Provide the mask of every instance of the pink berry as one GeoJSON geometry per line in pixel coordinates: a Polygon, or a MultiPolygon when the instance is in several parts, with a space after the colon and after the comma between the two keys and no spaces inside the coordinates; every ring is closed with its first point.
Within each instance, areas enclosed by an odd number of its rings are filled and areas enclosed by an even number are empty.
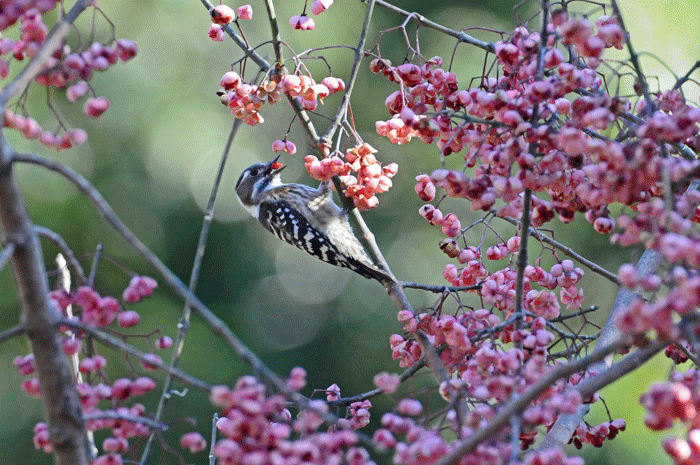
{"type": "Polygon", "coordinates": [[[289,24],[295,29],[300,30],[311,30],[315,28],[315,23],[312,18],[305,15],[295,15],[290,18],[289,24]]]}
{"type": "Polygon", "coordinates": [[[140,319],[139,314],[135,311],[131,310],[127,310],[120,313],[117,317],[118,322],[120,326],[125,328],[133,326],[139,323],[140,319]]]}
{"type": "Polygon", "coordinates": [[[252,15],[253,13],[251,5],[247,4],[237,8],[237,14],[239,19],[247,20],[251,20],[252,19],[252,15]]]}
{"type": "Polygon", "coordinates": [[[88,98],[84,107],[84,113],[90,116],[95,117],[99,117],[103,113],[109,108],[109,104],[108,100],[104,97],[88,98]]]}
{"type": "Polygon", "coordinates": [[[333,0],[316,0],[312,3],[311,8],[311,10],[313,14],[317,15],[328,9],[333,3],[333,0]]]}
{"type": "Polygon", "coordinates": [[[235,17],[235,13],[233,9],[225,5],[218,5],[211,11],[212,22],[219,25],[225,25],[231,23],[235,17]]]}

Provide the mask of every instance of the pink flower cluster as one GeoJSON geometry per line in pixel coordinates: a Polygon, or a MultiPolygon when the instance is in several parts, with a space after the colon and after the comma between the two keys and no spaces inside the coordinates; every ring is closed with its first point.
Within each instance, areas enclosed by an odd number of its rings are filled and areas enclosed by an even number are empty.
{"type": "MultiPolygon", "coordinates": [[[[678,315],[685,315],[695,311],[700,305],[700,273],[695,269],[689,270],[676,265],[668,274],[666,283],[671,287],[667,293],[653,300],[637,299],[627,308],[618,314],[617,325],[623,331],[633,334],[640,334],[651,329],[655,330],[660,336],[669,338],[673,340],[682,337],[681,331],[675,320],[678,315]]],[[[632,288],[639,286],[641,289],[654,290],[659,288],[661,280],[657,277],[630,277],[635,272],[629,271],[632,265],[625,265],[621,270],[622,282],[632,288]]]]}
{"type": "MultiPolygon", "coordinates": [[[[639,105],[637,111],[644,119],[626,139],[619,140],[591,137],[590,132],[604,130],[613,120],[630,111],[630,101],[600,91],[601,81],[593,69],[599,61],[604,47],[622,47],[624,35],[613,17],[600,18],[595,35],[585,19],[567,19],[564,15],[555,22],[544,55],[545,75],[538,74],[538,48],[541,34],[518,27],[507,42],[497,43],[495,48],[502,75],[498,78],[484,78],[481,87],[462,91],[455,73],[444,70],[439,56],[426,60],[422,65],[407,63],[394,67],[385,59],[377,58],[369,65],[372,70],[403,86],[387,98],[385,103],[392,116],[392,120],[376,122],[378,133],[397,143],[404,143],[417,136],[427,143],[436,142],[443,155],[464,151],[466,164],[473,172],[437,170],[430,176],[421,175],[416,189],[420,197],[428,201],[435,197],[435,186],[443,187],[448,196],[469,199],[473,210],[491,211],[499,200],[505,203],[496,210],[503,216],[519,217],[522,210],[522,192],[527,188],[534,191],[532,210],[533,226],[539,226],[558,216],[563,223],[572,221],[576,212],[582,212],[600,233],[611,233],[616,225],[606,206],[615,202],[632,205],[660,195],[662,165],[671,173],[671,182],[679,182],[698,169],[698,163],[664,155],[661,142],[697,147],[699,138],[696,126],[700,121],[700,110],[686,104],[677,90],[655,96],[658,111],[647,115],[645,105],[639,105]],[[571,44],[590,66],[577,66],[565,61],[565,55],[557,46],[558,37],[565,44],[571,44]]],[[[639,234],[630,231],[620,236],[626,244],[643,234],[649,225],[642,223],[639,234]]],[[[678,148],[664,147],[666,151],[674,152],[678,148]]]]}
{"type": "Polygon", "coordinates": [[[596,447],[602,447],[605,439],[613,439],[622,431],[626,430],[626,422],[622,419],[616,419],[610,422],[604,422],[593,427],[582,421],[577,427],[569,442],[574,445],[577,449],[581,449],[584,443],[590,444],[596,447]]]}
{"type": "MultiPolygon", "coordinates": [[[[136,44],[127,40],[121,39],[110,45],[94,42],[89,46],[77,51],[72,51],[70,46],[63,44],[43,64],[45,71],[36,76],[36,82],[44,86],[64,89],[72,82],[80,80],[78,84],[68,89],[68,99],[72,102],[83,96],[89,89],[87,82],[95,71],[105,71],[120,60],[127,61],[134,57],[137,52],[136,44]]],[[[53,0],[23,2],[19,5],[4,8],[0,15],[0,30],[4,30],[19,21],[20,37],[17,41],[7,37],[0,38],[0,55],[19,61],[35,56],[46,40],[48,27],[44,22],[43,14],[54,9],[58,2],[53,0]]],[[[4,117],[5,127],[16,129],[27,139],[37,139],[46,146],[60,150],[83,144],[88,136],[84,131],[79,129],[67,131],[61,135],[43,130],[38,122],[32,117],[16,114],[5,108],[4,117]]],[[[108,102],[103,96],[86,101],[84,111],[87,115],[97,117],[108,109],[108,102]]],[[[5,79],[10,73],[10,60],[5,58],[0,58],[0,78],[5,79]]]]}
{"type": "Polygon", "coordinates": [[[366,143],[348,149],[344,156],[334,154],[319,161],[315,155],[309,155],[305,157],[305,167],[311,176],[315,179],[326,182],[338,175],[345,186],[344,194],[353,199],[354,204],[361,211],[378,207],[379,201],[375,194],[386,192],[392,185],[391,179],[398,171],[397,163],[391,163],[383,167],[373,154],[377,151],[366,143]]]}
{"type": "Polygon", "coordinates": [[[229,71],[222,76],[220,84],[223,89],[220,93],[221,102],[229,107],[236,118],[243,119],[248,125],[256,125],[264,121],[259,111],[266,102],[272,106],[281,99],[281,92],[296,99],[305,110],[314,110],[319,103],[330,94],[344,89],[345,85],[340,79],[331,77],[324,78],[323,83],[316,83],[311,77],[304,75],[290,74],[273,77],[271,81],[266,80],[259,85],[252,85],[245,82],[237,72],[229,71]]]}
{"type": "MultiPolygon", "coordinates": [[[[300,15],[295,15],[290,18],[289,23],[292,28],[298,30],[311,30],[315,28],[315,21],[304,12],[300,15]]],[[[314,15],[318,15],[325,11],[333,4],[333,0],[314,0],[311,6],[311,10],[314,15]]]]}
{"type": "Polygon", "coordinates": [[[686,437],[672,437],[665,439],[663,447],[677,465],[691,465],[700,461],[700,406],[700,372],[694,367],[683,373],[677,372],[672,373],[668,382],[663,384],[656,384],[640,397],[640,403],[646,410],[645,424],[650,428],[657,431],[671,429],[678,419],[687,431],[686,437]]]}
{"type": "MultiPolygon", "coordinates": [[[[86,423],[87,430],[92,431],[103,429],[111,430],[111,436],[106,438],[102,443],[104,453],[95,460],[96,464],[122,464],[121,453],[130,448],[129,439],[139,436],[144,437],[150,435],[151,431],[145,423],[134,421],[131,417],[144,417],[145,407],[138,403],[129,407],[122,404],[134,397],[143,395],[155,389],[156,383],[151,377],[142,376],[135,379],[119,378],[108,384],[105,368],[107,364],[105,357],[97,354],[80,359],[77,368],[79,372],[93,382],[81,382],[77,384],[77,390],[84,414],[92,416],[86,423]],[[99,408],[102,401],[108,403],[109,408],[99,408]]],[[[49,297],[57,311],[65,311],[70,305],[81,307],[80,317],[85,325],[100,326],[110,325],[116,318],[122,328],[138,324],[140,314],[131,310],[122,310],[118,300],[109,296],[103,297],[90,286],[81,286],[70,294],[62,290],[51,291],[49,297]]],[[[134,276],[125,292],[125,296],[136,296],[135,302],[151,294],[156,285],[154,279],[144,276],[134,276]]],[[[62,337],[61,344],[66,356],[77,356],[81,351],[84,333],[72,331],[62,337]]],[[[34,443],[36,448],[52,453],[53,447],[49,441],[48,432],[45,423],[37,423],[34,432],[34,443]]],[[[33,354],[16,357],[13,363],[22,375],[33,375],[36,369],[33,354]]],[[[22,382],[22,388],[28,395],[36,397],[42,395],[37,377],[29,377],[22,382]]],[[[141,362],[143,369],[155,369],[155,363],[162,363],[160,356],[150,353],[141,362]]],[[[160,336],[155,343],[155,348],[164,349],[172,346],[172,340],[166,336],[160,336]]],[[[62,327],[60,331],[65,332],[71,329],[62,327]]]]}
{"type": "MultiPolygon", "coordinates": [[[[422,405],[417,400],[405,399],[397,406],[400,414],[390,413],[384,414],[381,420],[382,428],[378,429],[373,436],[373,442],[379,450],[394,450],[393,463],[400,465],[409,465],[435,463],[453,450],[457,443],[449,441],[435,429],[424,426],[423,423],[407,417],[418,415],[422,410],[422,405]]],[[[504,463],[513,452],[508,432],[504,431],[478,446],[475,451],[465,455],[458,463],[467,464],[504,463]]],[[[466,438],[493,417],[493,411],[488,405],[478,404],[468,412],[463,424],[458,421],[453,410],[448,413],[448,427],[461,437],[466,438]]],[[[523,462],[511,461],[517,464],[546,465],[582,465],[583,461],[577,457],[569,458],[560,450],[533,451],[526,455],[523,462]]],[[[565,396],[554,396],[562,408],[569,399],[565,396]]],[[[523,443],[533,435],[529,432],[520,435],[523,443]]],[[[570,411],[570,408],[564,408],[560,411],[570,411]]],[[[575,397],[573,405],[578,405],[575,397]]],[[[535,437],[538,430],[533,429],[535,437]]]]}
{"type": "MultiPolygon", "coordinates": [[[[122,310],[121,306],[116,298],[109,296],[102,297],[98,292],[91,287],[85,285],[80,287],[70,294],[61,289],[53,291],[48,296],[58,310],[65,311],[69,305],[73,304],[81,307],[81,319],[83,323],[93,326],[106,326],[111,324],[116,317],[121,327],[128,327],[137,324],[139,320],[139,314],[132,310],[122,310]]],[[[123,294],[124,301],[128,303],[135,303],[151,295],[157,284],[152,278],[145,276],[134,276],[123,294]]]]}
{"type": "MultiPolygon", "coordinates": [[[[233,389],[223,386],[215,386],[211,392],[211,402],[222,409],[223,416],[217,422],[217,429],[225,437],[214,444],[213,453],[223,464],[246,463],[306,463],[310,464],[349,463],[355,465],[372,464],[366,449],[357,446],[358,438],[352,430],[335,427],[326,432],[319,431],[324,423],[324,415],[328,410],[327,404],[320,400],[312,400],[307,409],[302,409],[294,420],[286,405],[286,401],[279,393],[266,397],[265,386],[252,376],[244,376],[238,380],[233,389]]],[[[365,418],[362,405],[357,407],[353,418],[365,418]]],[[[302,369],[290,377],[298,380],[303,373],[302,369]]]]}

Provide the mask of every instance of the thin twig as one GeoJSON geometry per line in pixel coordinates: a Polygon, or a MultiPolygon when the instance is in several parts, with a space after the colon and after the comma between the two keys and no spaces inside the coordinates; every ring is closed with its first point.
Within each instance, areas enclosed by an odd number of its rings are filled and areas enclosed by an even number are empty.
{"type": "Polygon", "coordinates": [[[12,256],[16,247],[14,242],[10,241],[7,241],[0,252],[0,270],[4,269],[4,268],[8,261],[12,256]]]}
{"type": "Polygon", "coordinates": [[[201,389],[208,391],[211,389],[211,385],[178,369],[161,362],[155,360],[147,354],[135,348],[116,337],[72,319],[62,318],[56,324],[63,326],[89,334],[93,339],[109,346],[113,347],[123,353],[130,355],[159,368],[186,384],[201,389]]]}
{"type": "MultiPolygon", "coordinates": [[[[241,123],[241,119],[235,119],[222,155],[206,209],[192,268],[189,286],[190,292],[195,293],[201,269],[210,227],[213,221],[215,204],[220,184],[233,141],[241,123]]],[[[178,326],[178,330],[171,359],[171,367],[177,367],[183,350],[186,334],[190,324],[191,310],[190,305],[185,305],[178,326]]],[[[162,416],[170,396],[173,382],[173,378],[168,374],[165,380],[154,419],[159,420],[162,416]]],[[[152,433],[147,440],[141,455],[140,463],[146,464],[155,437],[152,433]]]]}
{"type": "MultiPolygon", "coordinates": [[[[563,252],[567,256],[572,258],[591,270],[618,285],[620,284],[617,275],[603,268],[592,261],[587,259],[579,254],[569,247],[564,245],[548,236],[544,235],[534,227],[529,227],[528,231],[529,235],[534,237],[550,245],[563,252]]],[[[518,220],[508,217],[496,217],[517,226],[519,224],[518,220]]]]}
{"type": "Polygon", "coordinates": [[[108,419],[125,420],[134,423],[140,423],[150,427],[150,428],[162,431],[166,431],[169,429],[168,425],[147,417],[133,415],[121,413],[111,410],[103,410],[105,411],[100,411],[82,414],[85,421],[101,419],[108,419]]]}
{"type": "MultiPolygon", "coordinates": [[[[636,73],[636,77],[641,87],[644,98],[647,105],[643,112],[647,115],[651,115],[653,112],[654,106],[649,89],[648,83],[646,77],[641,68],[638,56],[635,51],[628,34],[626,45],[630,56],[630,60],[636,73]]],[[[619,24],[623,31],[627,32],[627,30],[622,15],[616,0],[611,0],[611,4],[615,16],[619,24]]]]}
{"type": "MultiPolygon", "coordinates": [[[[365,400],[380,395],[384,393],[383,389],[377,388],[354,396],[342,398],[335,401],[326,402],[331,407],[335,407],[349,405],[353,403],[365,400]]],[[[426,366],[423,359],[419,360],[406,370],[399,376],[400,382],[403,382],[411,377],[418,372],[422,368],[426,366]]]]}
{"type": "Polygon", "coordinates": [[[354,59],[351,70],[341,102],[331,123],[320,141],[323,146],[330,147],[332,143],[332,139],[340,126],[347,112],[355,82],[358,76],[363,57],[366,40],[372,18],[375,0],[367,0],[367,7],[357,46],[354,52],[354,59]]]}
{"type": "Polygon", "coordinates": [[[435,293],[451,292],[468,291],[475,291],[481,288],[480,284],[465,286],[457,286],[435,285],[431,285],[413,282],[401,281],[400,284],[403,288],[408,288],[424,290],[435,293]]]}
{"type": "Polygon", "coordinates": [[[43,226],[34,225],[34,229],[38,234],[47,238],[57,247],[66,260],[68,267],[77,279],[79,285],[84,284],[87,280],[81,265],[77,260],[73,252],[65,241],[60,235],[48,228],[43,226]]]}
{"type": "Polygon", "coordinates": [[[273,48],[278,66],[283,66],[284,60],[282,51],[281,40],[276,12],[272,0],[265,0],[265,4],[270,25],[273,48]]]}
{"type": "Polygon", "coordinates": [[[19,335],[23,334],[25,330],[23,325],[19,324],[21,325],[16,325],[1,332],[0,333],[0,343],[19,335]]]}
{"type": "MultiPolygon", "coordinates": [[[[521,315],[523,308],[525,269],[528,264],[528,249],[527,245],[529,236],[529,231],[531,220],[531,209],[532,189],[524,189],[522,215],[519,222],[520,232],[520,239],[519,250],[517,258],[517,270],[514,315],[521,315]]],[[[523,318],[519,317],[517,321],[517,328],[519,329],[522,322],[523,318]]]]}
{"type": "MultiPolygon", "coordinates": [[[[495,52],[495,48],[494,44],[481,41],[461,31],[456,31],[434,22],[419,14],[406,11],[383,0],[375,0],[376,5],[399,14],[412,18],[421,26],[433,29],[455,38],[461,42],[475,46],[489,52],[493,53],[495,52]]],[[[366,2],[369,0],[360,0],[366,2]]]]}

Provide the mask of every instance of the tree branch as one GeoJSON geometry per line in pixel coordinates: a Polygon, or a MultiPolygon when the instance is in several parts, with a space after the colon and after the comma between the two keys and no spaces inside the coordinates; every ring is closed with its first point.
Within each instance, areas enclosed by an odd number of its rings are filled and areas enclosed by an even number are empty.
{"type": "MultiPolygon", "coordinates": [[[[455,38],[460,42],[472,45],[492,53],[496,52],[494,44],[481,41],[461,31],[456,31],[448,28],[440,24],[436,23],[417,13],[407,11],[393,5],[383,0],[374,0],[377,6],[379,6],[388,10],[414,19],[418,25],[433,29],[455,38]]],[[[360,0],[364,3],[370,0],[360,0]]]]}
{"type": "Polygon", "coordinates": [[[55,310],[48,300],[49,288],[40,244],[31,222],[21,193],[14,175],[11,162],[12,151],[0,132],[0,222],[5,240],[10,236],[15,244],[15,250],[10,260],[22,310],[22,319],[25,332],[29,339],[35,359],[44,414],[48,427],[50,441],[54,449],[54,459],[58,465],[88,465],[85,424],[81,416],[81,406],[71,369],[60,344],[59,334],[54,327],[57,317],[55,310]]]}
{"type": "MultiPolygon", "coordinates": [[[[563,447],[568,442],[577,426],[589,410],[589,404],[582,404],[576,413],[561,415],[538,446],[538,450],[563,447]]],[[[598,343],[592,352],[595,353],[622,335],[616,326],[617,316],[623,308],[627,308],[638,295],[638,294],[625,288],[620,288],[610,313],[601,331],[598,343]]],[[[640,258],[635,267],[636,275],[641,276],[654,273],[660,264],[663,257],[658,251],[646,250],[640,258]]],[[[612,361],[611,357],[606,360],[604,359],[591,366],[591,370],[601,372],[611,365],[612,361]]]]}
{"type": "Polygon", "coordinates": [[[81,266],[69,246],[61,236],[47,227],[34,225],[34,229],[38,234],[47,238],[56,246],[67,261],[67,265],[77,279],[79,286],[85,283],[87,279],[81,266]]]}
{"type": "Polygon", "coordinates": [[[114,336],[108,334],[96,328],[84,324],[73,319],[66,318],[62,318],[55,324],[69,327],[72,329],[81,331],[90,335],[93,339],[118,350],[123,353],[130,355],[148,363],[161,369],[173,377],[187,384],[209,392],[211,385],[200,380],[178,369],[152,359],[145,353],[137,349],[114,336]]]}

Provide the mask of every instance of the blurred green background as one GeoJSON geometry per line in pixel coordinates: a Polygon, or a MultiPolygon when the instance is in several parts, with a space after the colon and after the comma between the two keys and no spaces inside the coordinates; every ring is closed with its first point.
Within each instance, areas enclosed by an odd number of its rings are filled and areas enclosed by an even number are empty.
{"type": "MultiPolygon", "coordinates": [[[[216,96],[219,78],[242,55],[230,40],[217,44],[208,39],[209,17],[200,2],[129,0],[99,4],[116,26],[116,36],[137,41],[140,51],[135,59],[96,76],[91,82],[97,94],[110,98],[110,110],[96,121],[82,115],[82,105],[68,105],[57,95],[56,106],[72,126],[85,128],[90,137],[86,146],[56,153],[7,133],[18,151],[35,152],[64,162],[90,179],[129,227],[186,283],[189,277],[202,218],[217,165],[233,120],[216,96]]],[[[292,114],[285,101],[263,110],[265,124],[254,128],[243,126],[236,138],[218,200],[197,293],[271,368],[284,375],[294,366],[303,365],[309,373],[305,395],[338,382],[344,396],[372,389],[372,376],[379,371],[401,372],[389,351],[388,336],[401,330],[393,303],[378,284],[320,262],[274,239],[239,206],[232,187],[241,171],[254,162],[269,160],[272,140],[284,137],[292,114]]],[[[432,171],[439,163],[435,148],[416,141],[406,146],[395,146],[375,134],[374,121],[389,118],[382,101],[396,86],[362,68],[353,99],[354,122],[360,135],[378,150],[382,163],[397,162],[400,168],[391,191],[381,197],[381,207],[364,215],[395,274],[402,280],[441,284],[445,260],[436,246],[443,233],[428,226],[416,212],[422,203],[413,192],[415,174],[432,171]]],[[[66,181],[37,167],[19,166],[17,170],[33,220],[63,235],[87,270],[98,243],[104,245],[104,252],[138,273],[153,275],[134,252],[102,222],[90,204],[66,181]]],[[[698,59],[699,1],[624,1],[619,2],[636,48],[660,55],[675,72],[682,74],[698,59]]],[[[670,365],[660,357],[624,380],[602,391],[614,418],[626,417],[630,428],[601,450],[583,449],[591,463],[671,463],[659,447],[659,436],[641,426],[642,412],[636,401],[652,380],[665,376],[670,365]]],[[[0,463],[52,463],[52,457],[34,450],[31,430],[41,416],[39,401],[27,397],[19,388],[22,378],[12,366],[12,358],[29,350],[23,337],[3,342],[0,361],[0,463]]],[[[362,2],[339,0],[327,13],[316,18],[316,30],[308,32],[291,31],[286,19],[302,10],[302,1],[277,2],[282,38],[296,51],[334,44],[355,45],[364,13],[362,2]]],[[[454,29],[486,27],[509,32],[515,25],[512,0],[497,1],[394,2],[454,29]]],[[[232,383],[249,368],[194,317],[180,367],[212,383],[232,383]]],[[[608,246],[608,239],[593,233],[587,222],[579,220],[566,228],[556,225],[555,237],[614,272],[632,253],[608,246]]],[[[174,445],[182,432],[192,428],[185,418],[196,418],[197,428],[207,439],[213,409],[201,393],[191,389],[184,397],[174,397],[164,418],[174,423],[164,438],[174,445]]],[[[182,304],[161,286],[152,299],[133,307],[143,315],[134,335],[156,327],[174,338],[182,304]]],[[[305,134],[295,124],[289,137],[300,151],[283,157],[286,181],[311,182],[303,169],[303,156],[312,152],[305,134]]],[[[20,315],[9,270],[0,272],[1,329],[17,324],[20,315]]],[[[454,66],[463,85],[481,72],[484,52],[461,45],[455,53],[454,66]]],[[[102,294],[120,295],[130,278],[108,260],[101,261],[96,282],[102,294]]],[[[608,282],[588,273],[585,304],[610,308],[616,290],[608,282]]],[[[427,57],[440,54],[448,61],[455,43],[429,30],[421,30],[421,52],[427,57]]],[[[266,41],[268,26],[262,2],[253,2],[254,20],[241,23],[250,44],[266,41]]],[[[43,88],[30,90],[28,108],[44,127],[52,128],[56,123],[46,106],[43,88]]],[[[403,36],[393,31],[382,38],[382,53],[397,63],[404,58],[403,36]]],[[[324,50],[336,76],[346,79],[352,54],[346,49],[324,50]]],[[[404,19],[377,8],[367,48],[376,42],[379,30],[399,25],[404,19]]],[[[109,379],[132,375],[124,359],[105,348],[98,349],[109,358],[109,379]]],[[[669,74],[654,58],[644,57],[644,68],[661,87],[668,86],[669,74]]],[[[451,202],[443,210],[457,213],[464,227],[480,217],[461,202],[451,202]]],[[[433,304],[435,296],[409,290],[414,309],[433,304]]],[[[392,404],[389,398],[374,399],[374,421],[392,404]]],[[[340,97],[330,95],[319,112],[332,115],[340,97]]],[[[486,41],[499,40],[493,32],[473,29],[466,31],[486,41]]],[[[599,404],[588,419],[595,424],[608,418],[599,404]]],[[[157,447],[151,463],[175,463],[157,447]]],[[[318,60],[308,62],[309,68],[323,78],[325,65],[318,60]]],[[[46,265],[51,268],[56,250],[45,242],[46,265]]],[[[152,410],[159,394],[155,391],[140,399],[152,410]]],[[[204,463],[206,454],[184,455],[188,462],[204,463]]],[[[109,27],[98,19],[98,36],[109,37],[109,27]]],[[[534,11],[531,3],[519,12],[526,22],[534,11]]],[[[78,28],[89,31],[90,19],[82,18],[78,28]]],[[[323,118],[313,118],[320,132],[326,130],[323,118]]],[[[453,155],[447,166],[458,167],[461,160],[453,155]]],[[[136,338],[129,341],[145,350],[146,343],[136,338]]],[[[249,63],[246,76],[252,77],[255,71],[249,63]]],[[[471,238],[477,243],[481,229],[471,238]]]]}

